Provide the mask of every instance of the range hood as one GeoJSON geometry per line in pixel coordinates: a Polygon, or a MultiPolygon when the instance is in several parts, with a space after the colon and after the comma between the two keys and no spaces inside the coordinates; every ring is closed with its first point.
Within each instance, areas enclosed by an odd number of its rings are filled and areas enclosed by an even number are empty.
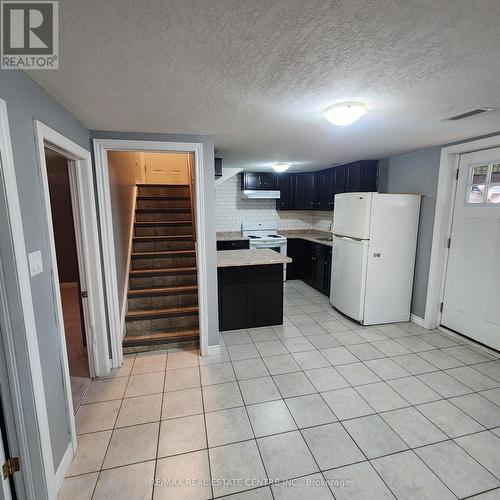
{"type": "Polygon", "coordinates": [[[243,197],[251,199],[280,199],[280,190],[244,190],[242,192],[243,197]]]}

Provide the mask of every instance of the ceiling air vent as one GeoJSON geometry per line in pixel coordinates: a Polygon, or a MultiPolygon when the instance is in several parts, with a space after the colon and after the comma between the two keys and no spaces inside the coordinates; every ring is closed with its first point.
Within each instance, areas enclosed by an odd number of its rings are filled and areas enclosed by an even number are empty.
{"type": "Polygon", "coordinates": [[[495,110],[494,109],[493,107],[482,107],[464,113],[447,118],[445,121],[456,121],[471,117],[480,114],[491,111],[495,110]]]}

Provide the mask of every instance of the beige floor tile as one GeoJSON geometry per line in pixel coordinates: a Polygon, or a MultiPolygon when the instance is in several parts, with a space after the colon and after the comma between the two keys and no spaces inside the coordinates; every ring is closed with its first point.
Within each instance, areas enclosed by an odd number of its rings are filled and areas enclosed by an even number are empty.
{"type": "Polygon", "coordinates": [[[123,427],[156,421],[160,419],[162,398],[162,394],[156,394],[154,395],[150,395],[124,399],[118,417],[116,424],[116,427],[123,427]]]}
{"type": "Polygon", "coordinates": [[[187,389],[198,387],[201,385],[199,367],[188,367],[190,368],[185,368],[167,371],[165,379],[165,391],[171,391],[187,389]]]}
{"type": "Polygon", "coordinates": [[[164,420],[161,424],[160,436],[158,448],[158,457],[163,457],[185,453],[207,448],[204,415],[198,414],[174,419],[164,420]]]}
{"type": "Polygon", "coordinates": [[[203,408],[200,388],[196,388],[190,389],[169,392],[164,394],[162,415],[162,419],[167,419],[180,417],[202,413],[203,412],[203,408]]]}
{"type": "Polygon", "coordinates": [[[127,383],[127,377],[119,377],[112,379],[94,380],[91,385],[89,390],[84,400],[84,404],[94,403],[121,399],[123,397],[127,383]]]}
{"type": "Polygon", "coordinates": [[[70,467],[67,476],[75,476],[100,471],[112,432],[112,430],[100,432],[80,435],[77,439],[77,450],[70,467]]]}
{"type": "Polygon", "coordinates": [[[167,370],[177,369],[182,368],[194,367],[199,365],[199,356],[196,350],[191,351],[169,352],[167,363],[167,370]]]}
{"type": "Polygon", "coordinates": [[[155,372],[160,371],[164,371],[166,366],[167,352],[149,352],[138,354],[135,360],[131,373],[133,375],[155,372]]]}
{"type": "Polygon", "coordinates": [[[208,454],[206,450],[169,457],[158,460],[155,479],[154,500],[170,500],[174,499],[191,500],[203,500],[211,498],[210,473],[209,469],[208,454]],[[189,478],[190,482],[185,482],[185,478],[189,478]]]}
{"type": "Polygon", "coordinates": [[[73,477],[65,479],[58,496],[58,500],[91,500],[92,496],[98,476],[97,471],[95,473],[73,477]]]}
{"type": "Polygon", "coordinates": [[[155,463],[151,461],[102,471],[98,480],[93,498],[93,500],[150,500],[152,493],[155,463]]]}
{"type": "Polygon", "coordinates": [[[159,422],[150,423],[115,429],[112,436],[103,464],[103,469],[131,464],[155,459],[159,432],[159,422]]]}
{"type": "Polygon", "coordinates": [[[76,425],[76,429],[78,434],[94,432],[111,429],[114,427],[117,415],[122,401],[119,400],[114,401],[84,405],[79,408],[75,417],[76,425]]]}
{"type": "Polygon", "coordinates": [[[164,381],[164,372],[153,372],[148,374],[133,375],[129,378],[129,382],[125,392],[125,398],[160,393],[163,391],[164,381]]]}

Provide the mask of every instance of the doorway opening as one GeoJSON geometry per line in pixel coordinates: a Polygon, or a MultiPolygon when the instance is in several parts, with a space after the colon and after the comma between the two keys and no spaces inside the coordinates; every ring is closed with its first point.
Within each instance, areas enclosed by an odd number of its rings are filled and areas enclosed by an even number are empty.
{"type": "Polygon", "coordinates": [[[117,284],[123,352],[147,351],[164,347],[199,345],[199,320],[195,214],[196,206],[193,169],[194,153],[183,152],[117,151],[109,150],[107,154],[117,284]]]}
{"type": "Polygon", "coordinates": [[[74,218],[72,191],[67,158],[61,154],[45,146],[44,150],[46,164],[54,239],[65,335],[73,405],[75,413],[91,383],[91,374],[87,346],[87,336],[82,298],[86,291],[82,287],[78,250],[77,235],[81,232],[75,230],[78,223],[74,218]]]}

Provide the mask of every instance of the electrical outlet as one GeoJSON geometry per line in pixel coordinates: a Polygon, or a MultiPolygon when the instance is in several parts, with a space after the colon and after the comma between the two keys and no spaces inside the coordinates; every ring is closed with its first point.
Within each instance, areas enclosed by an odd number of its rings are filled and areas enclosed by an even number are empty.
{"type": "Polygon", "coordinates": [[[40,250],[28,254],[29,267],[30,271],[30,276],[33,277],[43,272],[43,264],[41,251],[40,250]]]}

